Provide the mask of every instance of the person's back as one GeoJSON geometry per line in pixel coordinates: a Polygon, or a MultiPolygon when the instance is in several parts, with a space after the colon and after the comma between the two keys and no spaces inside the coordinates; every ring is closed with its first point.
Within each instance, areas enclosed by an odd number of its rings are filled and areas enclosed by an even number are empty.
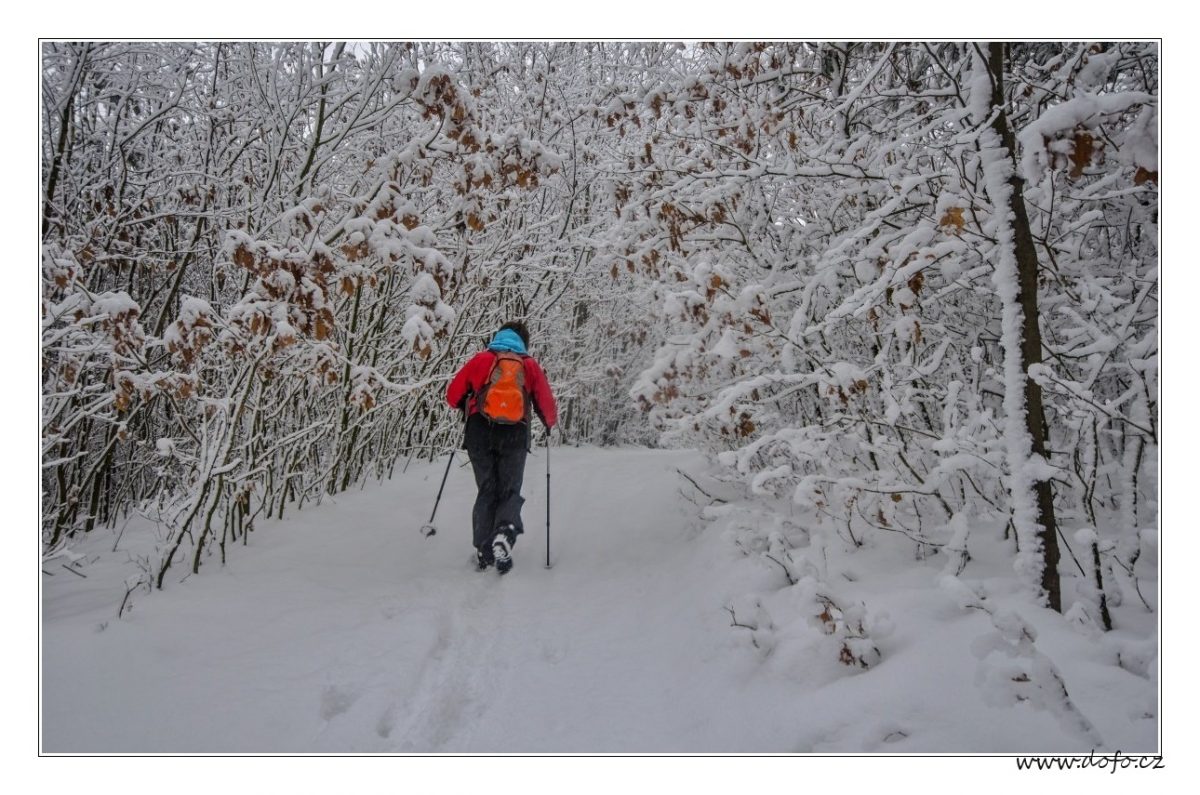
{"type": "Polygon", "coordinates": [[[535,412],[549,430],[557,421],[556,403],[542,368],[528,352],[529,334],[524,324],[518,321],[504,324],[485,349],[470,359],[451,380],[446,395],[448,405],[466,412],[466,430],[464,444],[472,464],[478,489],[473,515],[473,540],[480,570],[494,563],[501,574],[512,566],[511,550],[523,528],[520,512],[524,500],[520,495],[526,456],[529,449],[531,415],[535,412]]]}

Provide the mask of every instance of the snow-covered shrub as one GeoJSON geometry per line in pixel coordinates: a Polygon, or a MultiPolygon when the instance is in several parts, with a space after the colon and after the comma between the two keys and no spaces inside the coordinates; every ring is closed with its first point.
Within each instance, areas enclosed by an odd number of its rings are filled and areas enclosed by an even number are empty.
{"type": "Polygon", "coordinates": [[[1103,743],[1091,723],[1072,702],[1061,674],[1051,660],[1036,647],[1037,632],[1016,614],[1006,611],[990,612],[994,631],[979,637],[971,649],[980,662],[976,680],[987,702],[995,706],[1010,706],[1022,704],[1050,712],[1068,729],[1097,746],[1103,743]]]}

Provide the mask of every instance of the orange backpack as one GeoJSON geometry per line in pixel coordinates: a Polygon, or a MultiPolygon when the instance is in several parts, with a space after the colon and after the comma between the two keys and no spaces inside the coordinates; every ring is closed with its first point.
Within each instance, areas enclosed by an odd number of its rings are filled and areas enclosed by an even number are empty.
{"type": "Polygon", "coordinates": [[[505,424],[519,424],[527,421],[529,414],[529,400],[525,383],[525,368],[522,356],[509,352],[496,352],[496,359],[487,382],[483,387],[479,395],[478,402],[479,409],[483,416],[494,423],[505,424]]]}

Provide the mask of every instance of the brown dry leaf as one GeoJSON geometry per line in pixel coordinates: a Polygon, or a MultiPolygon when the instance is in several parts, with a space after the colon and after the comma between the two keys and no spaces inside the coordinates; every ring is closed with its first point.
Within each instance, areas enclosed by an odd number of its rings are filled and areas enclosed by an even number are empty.
{"type": "Polygon", "coordinates": [[[892,501],[897,503],[902,500],[902,495],[898,493],[891,493],[890,497],[892,501]]]}
{"type": "Polygon", "coordinates": [[[1139,167],[1134,178],[1134,184],[1139,186],[1148,181],[1153,182],[1156,186],[1158,183],[1158,171],[1149,171],[1143,167],[1139,167]]]}
{"type": "Polygon", "coordinates": [[[939,222],[939,227],[944,228],[953,228],[953,232],[957,234],[962,232],[965,226],[965,221],[963,217],[964,208],[958,207],[949,207],[939,222]]]}
{"type": "Polygon", "coordinates": [[[1073,164],[1069,174],[1072,179],[1082,176],[1084,168],[1091,163],[1093,155],[1097,149],[1094,138],[1088,132],[1079,132],[1074,137],[1073,141],[1074,145],[1070,159],[1073,164]]]}
{"type": "Polygon", "coordinates": [[[254,258],[250,251],[243,245],[239,245],[235,250],[233,256],[233,260],[238,266],[249,270],[253,270],[254,258]]]}
{"type": "Polygon", "coordinates": [[[352,245],[348,244],[342,247],[342,251],[348,261],[353,262],[357,261],[365,257],[369,251],[365,242],[362,242],[356,245],[352,245]]]}

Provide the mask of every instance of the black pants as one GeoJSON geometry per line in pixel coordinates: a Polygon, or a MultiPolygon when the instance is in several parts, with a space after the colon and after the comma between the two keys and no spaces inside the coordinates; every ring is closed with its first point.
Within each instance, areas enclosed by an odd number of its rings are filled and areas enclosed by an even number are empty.
{"type": "Polygon", "coordinates": [[[520,513],[524,500],[520,493],[522,485],[529,440],[528,425],[495,425],[476,413],[468,418],[464,444],[473,467],[478,492],[473,511],[473,543],[476,548],[483,548],[486,554],[490,554],[492,542],[499,527],[510,524],[515,528],[514,537],[524,531],[520,513]]]}

